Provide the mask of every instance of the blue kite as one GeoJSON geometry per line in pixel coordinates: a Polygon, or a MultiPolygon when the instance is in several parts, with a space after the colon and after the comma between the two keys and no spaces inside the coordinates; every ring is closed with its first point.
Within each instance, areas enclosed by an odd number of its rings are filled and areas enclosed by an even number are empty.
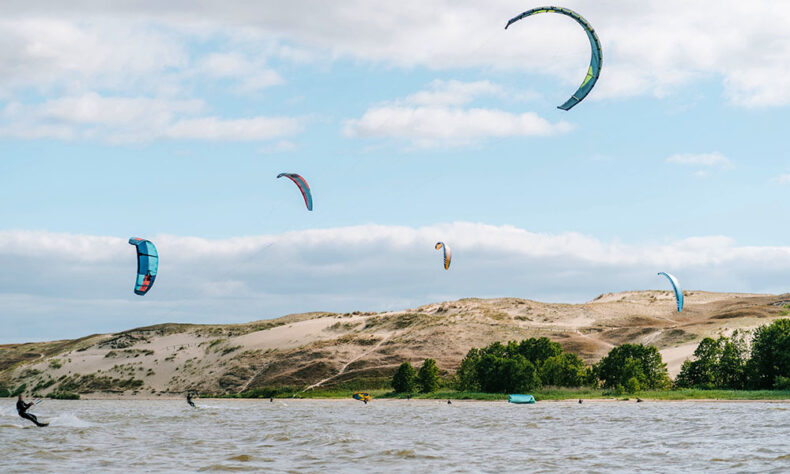
{"type": "Polygon", "coordinates": [[[673,288],[675,294],[677,306],[677,311],[681,313],[684,303],[684,299],[683,292],[676,277],[668,273],[664,272],[659,272],[658,275],[662,275],[666,277],[670,282],[673,288]]]}
{"type": "Polygon", "coordinates": [[[506,29],[513,23],[531,15],[549,12],[561,14],[571,17],[583,27],[589,39],[591,47],[591,59],[587,74],[584,80],[576,92],[563,104],[557,107],[566,111],[572,108],[587,96],[595,84],[599,77],[602,64],[602,50],[600,42],[597,35],[591,25],[581,16],[572,10],[560,7],[550,6],[531,9],[509,20],[505,28],[506,29]]]}
{"type": "Polygon", "coordinates": [[[136,283],[135,284],[134,293],[141,296],[146,294],[153,285],[158,271],[158,253],[153,243],[148,240],[136,237],[129,238],[129,244],[134,245],[136,248],[138,262],[136,283]]]}

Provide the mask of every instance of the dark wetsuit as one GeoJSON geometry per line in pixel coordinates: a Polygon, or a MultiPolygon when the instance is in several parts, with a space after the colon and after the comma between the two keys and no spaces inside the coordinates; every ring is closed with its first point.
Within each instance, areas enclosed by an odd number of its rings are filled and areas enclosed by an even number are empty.
{"type": "Polygon", "coordinates": [[[27,412],[28,409],[34,405],[33,403],[26,403],[22,400],[18,400],[16,406],[19,416],[26,419],[30,420],[38,426],[47,426],[39,422],[36,416],[27,412]]]}
{"type": "Polygon", "coordinates": [[[192,401],[192,396],[193,395],[189,394],[187,396],[187,402],[191,407],[196,408],[195,404],[192,401]]]}

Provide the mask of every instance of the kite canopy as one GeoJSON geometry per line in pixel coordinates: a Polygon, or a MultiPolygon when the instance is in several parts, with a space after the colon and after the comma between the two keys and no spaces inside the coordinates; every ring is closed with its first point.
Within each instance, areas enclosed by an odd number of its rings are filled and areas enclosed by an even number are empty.
{"type": "Polygon", "coordinates": [[[135,284],[134,293],[138,295],[144,295],[149,291],[153,284],[157,274],[158,266],[158,253],[153,243],[147,240],[136,237],[129,238],[129,244],[136,246],[138,263],[136,283],[135,284]]]}
{"type": "Polygon", "coordinates": [[[531,9],[509,20],[505,28],[506,29],[513,23],[531,15],[550,12],[562,14],[570,17],[577,21],[584,29],[590,42],[591,48],[591,59],[587,74],[577,91],[563,104],[557,108],[568,111],[587,96],[595,84],[599,77],[602,63],[602,51],[600,42],[592,26],[582,17],[577,13],[571,10],[565,8],[552,6],[547,6],[531,9]]]}
{"type": "Polygon", "coordinates": [[[365,402],[365,403],[370,402],[371,398],[371,397],[368,393],[362,392],[357,392],[352,395],[353,398],[357,400],[365,402]]]}
{"type": "Polygon", "coordinates": [[[676,277],[668,273],[664,272],[659,272],[658,275],[662,275],[666,277],[670,282],[673,288],[675,294],[677,306],[677,311],[681,313],[684,303],[684,299],[682,290],[676,277]]]}
{"type": "Polygon", "coordinates": [[[451,261],[451,249],[447,245],[442,242],[437,242],[435,245],[435,249],[438,250],[443,249],[443,255],[444,269],[448,271],[451,261]]]}
{"type": "Polygon", "coordinates": [[[297,185],[301,192],[303,196],[306,206],[309,211],[312,211],[313,205],[312,197],[310,188],[305,179],[299,175],[294,173],[280,173],[277,177],[278,179],[284,176],[290,179],[297,185]]]}

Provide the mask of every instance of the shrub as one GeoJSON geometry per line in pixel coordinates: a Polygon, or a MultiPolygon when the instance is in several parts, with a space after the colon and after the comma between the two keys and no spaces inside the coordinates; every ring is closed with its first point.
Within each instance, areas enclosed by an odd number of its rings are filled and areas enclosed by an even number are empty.
{"type": "Polygon", "coordinates": [[[581,386],[585,378],[586,372],[586,368],[583,361],[575,354],[569,353],[564,353],[559,355],[550,357],[544,361],[540,368],[539,374],[541,382],[545,385],[568,387],[574,387],[581,386]]]}
{"type": "Polygon", "coordinates": [[[409,362],[403,362],[394,375],[392,381],[392,386],[395,392],[402,393],[410,393],[415,391],[417,387],[417,372],[409,362]]]}
{"type": "Polygon", "coordinates": [[[777,390],[790,390],[790,377],[777,376],[775,380],[773,388],[777,390]]]}
{"type": "Polygon", "coordinates": [[[435,360],[429,358],[424,360],[423,364],[418,373],[418,385],[422,393],[430,393],[438,390],[439,386],[438,368],[436,364],[435,360]]]}
{"type": "Polygon", "coordinates": [[[755,388],[762,389],[771,389],[778,377],[790,377],[790,319],[779,319],[766,326],[762,326],[755,331],[752,346],[751,358],[748,364],[750,378],[749,384],[755,388]]]}
{"type": "Polygon", "coordinates": [[[632,394],[636,393],[640,390],[640,386],[639,381],[636,377],[632,377],[627,380],[627,381],[624,388],[627,393],[632,394]]]}
{"type": "Polygon", "coordinates": [[[654,346],[647,346],[640,344],[624,344],[612,349],[596,366],[596,371],[600,380],[605,388],[613,388],[619,385],[625,386],[632,377],[636,378],[641,389],[657,389],[669,387],[670,383],[666,367],[662,360],[661,355],[654,346]]]}
{"type": "Polygon", "coordinates": [[[75,393],[62,391],[58,391],[47,394],[46,397],[51,399],[68,400],[80,400],[80,395],[75,393]]]}

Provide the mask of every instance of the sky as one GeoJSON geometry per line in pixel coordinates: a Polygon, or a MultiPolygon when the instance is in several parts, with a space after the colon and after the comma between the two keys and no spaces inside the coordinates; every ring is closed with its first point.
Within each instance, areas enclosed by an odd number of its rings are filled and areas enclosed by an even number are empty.
{"type": "Polygon", "coordinates": [[[790,289],[790,147],[786,139],[790,113],[790,3],[771,1],[565,1],[594,26],[602,44],[603,69],[591,95],[569,112],[557,109],[577,88],[589,66],[590,46],[583,29],[568,17],[548,13],[527,18],[504,30],[506,20],[541,3],[505,0],[483,2],[462,0],[190,2],[8,1],[0,7],[0,343],[72,338],[164,322],[237,323],[308,311],[389,311],[465,297],[517,297],[554,302],[586,302],[605,292],[667,288],[657,271],[672,271],[686,290],[783,293],[790,289]],[[150,238],[160,250],[160,271],[153,289],[143,298],[132,294],[136,265],[131,236],[150,238]],[[301,173],[313,189],[314,211],[308,212],[294,183],[275,177],[282,172],[301,173]],[[452,267],[445,272],[434,242],[444,240],[453,250],[452,267]]]}

